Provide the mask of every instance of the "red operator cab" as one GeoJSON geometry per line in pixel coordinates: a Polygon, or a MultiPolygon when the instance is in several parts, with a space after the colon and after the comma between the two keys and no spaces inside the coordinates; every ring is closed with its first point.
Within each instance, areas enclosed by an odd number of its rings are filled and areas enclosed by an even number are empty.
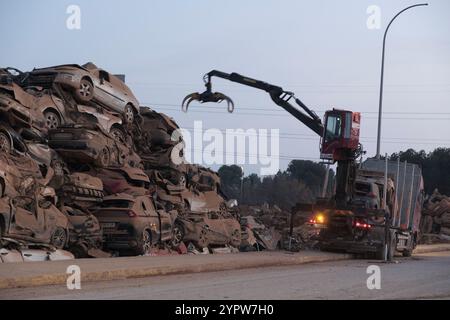
{"type": "Polygon", "coordinates": [[[352,159],[353,154],[359,147],[360,125],[361,118],[359,112],[355,112],[344,110],[334,109],[325,112],[324,119],[325,129],[321,141],[321,159],[332,160],[332,162],[352,159]]]}

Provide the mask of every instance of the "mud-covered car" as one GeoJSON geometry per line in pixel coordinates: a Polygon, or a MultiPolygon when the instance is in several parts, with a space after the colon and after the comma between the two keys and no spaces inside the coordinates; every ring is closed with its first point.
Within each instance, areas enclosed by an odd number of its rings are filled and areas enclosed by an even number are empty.
{"type": "Polygon", "coordinates": [[[104,194],[102,181],[98,178],[82,172],[77,172],[71,173],[64,170],[63,176],[55,175],[51,182],[51,186],[54,186],[57,191],[57,194],[61,202],[67,205],[75,206],[86,209],[97,205],[103,201],[104,194]]]}
{"type": "Polygon", "coordinates": [[[9,153],[15,149],[21,152],[26,152],[26,147],[20,135],[7,123],[0,120],[0,152],[9,153]]]}
{"type": "Polygon", "coordinates": [[[92,214],[73,207],[63,206],[60,211],[65,214],[69,221],[69,238],[67,244],[67,249],[73,253],[76,258],[81,258],[88,257],[90,252],[93,249],[98,249],[102,248],[103,240],[103,235],[101,227],[96,217],[92,214]]]}
{"type": "Polygon", "coordinates": [[[78,102],[83,103],[87,103],[93,101],[111,110],[122,114],[126,123],[133,123],[135,117],[139,112],[139,103],[131,91],[125,83],[116,76],[106,71],[99,68],[92,63],[87,63],[81,66],[76,64],[68,64],[36,69],[30,72],[26,73],[23,83],[28,86],[41,86],[45,88],[51,88],[54,82],[71,91],[78,102]]]}
{"type": "Polygon", "coordinates": [[[186,243],[191,241],[201,248],[212,246],[230,245],[234,247],[239,247],[241,242],[241,227],[239,222],[233,218],[223,218],[220,214],[211,213],[207,214],[203,213],[190,213],[178,218],[175,223],[177,233],[179,233],[178,237],[186,243]]]}
{"type": "Polygon", "coordinates": [[[162,113],[159,113],[147,107],[140,107],[142,121],[139,132],[134,134],[134,143],[146,170],[157,170],[166,179],[175,184],[186,186],[186,168],[184,156],[184,145],[182,137],[180,133],[176,134],[174,132],[180,128],[173,119],[162,113]]]}
{"type": "Polygon", "coordinates": [[[92,168],[88,173],[98,178],[102,181],[105,193],[111,195],[111,194],[124,193],[136,196],[149,194],[149,190],[150,182],[149,178],[144,171],[138,168],[126,167],[118,168],[111,167],[107,168],[92,168]]]}
{"type": "Polygon", "coordinates": [[[37,184],[41,183],[44,178],[40,169],[36,162],[27,157],[20,157],[9,154],[2,154],[0,151],[0,198],[5,196],[14,197],[20,195],[25,195],[32,192],[37,184]]]}
{"type": "MultiPolygon", "coordinates": [[[[68,116],[65,111],[65,106],[63,101],[48,90],[44,90],[41,88],[32,87],[28,88],[23,87],[16,83],[17,76],[12,75],[9,71],[11,68],[0,69],[0,112],[6,113],[9,121],[13,126],[30,127],[40,128],[45,130],[55,128],[67,121],[68,116]]],[[[14,69],[21,74],[24,73],[14,69]]]]}
{"type": "Polygon", "coordinates": [[[122,126],[122,119],[119,113],[95,106],[89,106],[85,104],[78,104],[64,96],[60,97],[54,93],[54,88],[50,89],[33,86],[29,87],[23,86],[21,78],[25,77],[24,73],[16,69],[19,75],[13,76],[8,70],[12,68],[0,69],[0,118],[2,114],[12,126],[29,127],[31,126],[45,132],[50,129],[55,129],[62,125],[82,123],[97,123],[106,131],[116,135],[120,135],[123,140],[126,133],[122,126]]]}
{"type": "Polygon", "coordinates": [[[68,162],[73,162],[80,161],[94,164],[101,167],[118,166],[124,166],[128,165],[132,167],[140,167],[141,158],[130,148],[107,133],[99,129],[89,128],[81,126],[66,126],[53,130],[49,130],[49,146],[54,149],[68,162]]]}
{"type": "Polygon", "coordinates": [[[104,248],[111,250],[116,250],[124,252],[132,252],[139,255],[148,253],[151,247],[158,243],[168,242],[175,247],[178,238],[174,237],[173,225],[177,215],[177,211],[172,211],[168,213],[155,207],[151,197],[147,196],[133,196],[126,194],[118,194],[105,197],[103,202],[100,207],[92,211],[99,221],[102,227],[104,236],[104,248]]]}
{"type": "Polygon", "coordinates": [[[138,149],[142,152],[151,154],[152,152],[164,150],[182,141],[182,136],[179,132],[175,135],[175,131],[180,129],[174,120],[170,117],[162,113],[157,112],[148,107],[140,107],[141,122],[140,127],[140,135],[136,136],[135,142],[138,149]]]}
{"type": "Polygon", "coordinates": [[[54,190],[51,188],[44,188],[37,190],[33,197],[20,195],[13,198],[7,197],[0,198],[0,235],[4,237],[38,243],[50,244],[58,249],[62,249],[68,244],[68,232],[69,222],[67,218],[54,204],[54,190]]]}

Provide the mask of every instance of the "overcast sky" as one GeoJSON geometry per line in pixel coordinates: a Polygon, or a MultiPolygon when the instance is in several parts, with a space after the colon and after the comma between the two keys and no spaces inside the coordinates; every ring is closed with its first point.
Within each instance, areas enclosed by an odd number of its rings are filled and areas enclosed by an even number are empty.
{"type": "MultiPolygon", "coordinates": [[[[212,69],[239,73],[275,84],[294,93],[321,116],[324,110],[336,107],[362,112],[361,140],[369,156],[375,154],[382,35],[388,21],[401,9],[417,2],[371,0],[325,1],[225,0],[97,1],[48,1],[0,0],[0,28],[2,32],[2,48],[0,52],[0,66],[12,66],[23,70],[66,63],[83,63],[91,61],[112,73],[126,73],[126,81],[142,104],[173,116],[180,126],[192,129],[194,120],[202,120],[205,128],[280,128],[281,169],[285,168],[291,158],[319,159],[319,139],[307,128],[271,102],[266,93],[217,79],[213,88],[232,97],[236,105],[235,113],[229,115],[224,104],[193,105],[187,114],[180,112],[180,102],[185,95],[194,91],[203,91],[202,75],[212,69]],[[81,30],[66,29],[67,8],[72,3],[81,8],[81,30]],[[369,16],[366,11],[371,4],[381,8],[381,29],[369,29],[366,23],[369,16]]],[[[385,71],[384,119],[382,133],[382,154],[412,148],[430,151],[439,146],[450,148],[450,0],[429,0],[430,6],[415,8],[402,14],[393,24],[388,34],[385,71]]],[[[246,173],[259,170],[257,166],[245,166],[246,173]]]]}

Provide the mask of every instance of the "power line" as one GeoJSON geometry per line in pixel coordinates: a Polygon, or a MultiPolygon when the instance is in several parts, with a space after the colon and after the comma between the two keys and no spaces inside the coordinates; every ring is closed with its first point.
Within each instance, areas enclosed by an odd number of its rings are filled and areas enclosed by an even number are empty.
{"type": "MultiPolygon", "coordinates": [[[[261,108],[246,107],[242,107],[243,112],[240,111],[235,113],[239,115],[268,116],[281,116],[292,117],[283,110],[269,110],[261,108]],[[270,112],[275,112],[273,113],[249,113],[244,111],[247,110],[270,112]],[[276,113],[282,113],[280,114],[274,114],[276,113]]],[[[225,113],[224,107],[216,106],[210,106],[192,105],[189,107],[196,108],[203,108],[214,109],[212,110],[189,110],[189,112],[204,113],[214,113],[221,114],[225,113]],[[219,110],[224,110],[224,112],[216,112],[219,110]]],[[[181,105],[172,104],[168,104],[144,102],[144,104],[155,106],[156,105],[160,109],[165,109],[171,111],[182,112],[181,105]],[[171,108],[163,108],[165,107],[173,107],[171,108]],[[158,106],[163,106],[162,108],[158,106]]],[[[416,115],[450,115],[450,112],[384,112],[384,114],[388,114],[397,115],[401,114],[416,115]]],[[[450,118],[411,118],[385,117],[382,119],[409,120],[421,120],[425,119],[430,120],[450,120],[450,118]]],[[[361,113],[366,114],[379,114],[375,111],[361,111],[361,113]]],[[[379,118],[373,117],[366,117],[362,119],[377,119],[379,118]]],[[[320,113],[326,112],[323,110],[316,110],[320,113]]]]}
{"type": "MultiPolygon", "coordinates": [[[[297,140],[316,141],[319,137],[316,135],[306,134],[284,133],[279,133],[280,138],[297,140]]],[[[444,139],[411,139],[394,137],[390,138],[391,137],[386,137],[382,140],[398,140],[391,143],[404,143],[421,141],[425,144],[436,141],[443,142],[450,142],[450,140],[444,139]]],[[[231,134],[242,136],[258,136],[258,134],[253,134],[250,132],[237,132],[235,131],[231,134]]],[[[363,141],[365,141],[370,143],[374,141],[365,140],[368,139],[376,139],[376,137],[366,137],[362,136],[363,141]]],[[[189,127],[181,127],[186,130],[195,132],[197,128],[189,127]]],[[[224,134],[228,131],[226,129],[210,128],[211,129],[218,130],[224,134]]],[[[202,128],[202,131],[209,129],[207,128],[202,128]]],[[[235,129],[229,129],[232,130],[237,130],[235,129]]],[[[245,129],[241,129],[245,131],[245,129]]]]}

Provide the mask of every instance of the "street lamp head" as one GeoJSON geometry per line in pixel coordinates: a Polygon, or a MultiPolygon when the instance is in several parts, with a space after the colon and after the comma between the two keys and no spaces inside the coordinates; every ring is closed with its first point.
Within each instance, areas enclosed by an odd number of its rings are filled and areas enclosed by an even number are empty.
{"type": "Polygon", "coordinates": [[[405,8],[397,13],[390,21],[385,30],[383,38],[382,52],[381,69],[380,85],[379,104],[378,120],[377,141],[377,145],[376,158],[380,160],[380,151],[381,129],[382,111],[383,89],[384,64],[385,46],[387,33],[391,25],[396,18],[401,14],[409,9],[416,7],[423,6],[428,6],[428,3],[422,3],[420,4],[416,4],[405,8]]]}

